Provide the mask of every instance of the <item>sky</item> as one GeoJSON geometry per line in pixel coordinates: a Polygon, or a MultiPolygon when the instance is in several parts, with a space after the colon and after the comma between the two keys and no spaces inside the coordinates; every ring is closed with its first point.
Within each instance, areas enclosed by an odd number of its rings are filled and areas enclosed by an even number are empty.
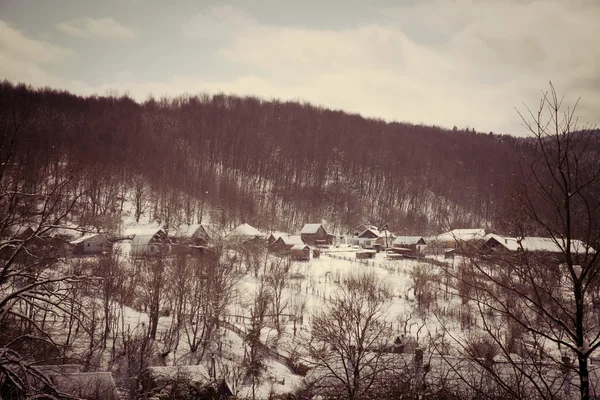
{"type": "Polygon", "coordinates": [[[131,0],[0,0],[0,78],[41,87],[48,86],[83,95],[127,94],[140,102],[152,97],[223,93],[295,100],[390,121],[464,128],[523,136],[526,132],[516,110],[536,109],[551,81],[568,106],[580,99],[576,113],[581,124],[600,125],[600,0],[395,0],[305,0],[301,1],[271,0],[193,1],[131,0]]]}

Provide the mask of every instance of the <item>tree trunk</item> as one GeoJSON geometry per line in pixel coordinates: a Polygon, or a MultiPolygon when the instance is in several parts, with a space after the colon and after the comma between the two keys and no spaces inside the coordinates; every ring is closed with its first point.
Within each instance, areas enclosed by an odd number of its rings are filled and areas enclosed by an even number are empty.
{"type": "Polygon", "coordinates": [[[590,396],[589,395],[589,380],[588,361],[587,356],[580,355],[578,356],[579,362],[580,389],[581,400],[589,400],[590,396]]]}

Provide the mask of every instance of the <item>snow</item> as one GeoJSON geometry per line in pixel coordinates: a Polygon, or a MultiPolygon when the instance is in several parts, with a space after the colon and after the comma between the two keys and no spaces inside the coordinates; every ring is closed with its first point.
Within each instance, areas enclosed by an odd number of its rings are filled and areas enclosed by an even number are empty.
{"type": "MultiPolygon", "coordinates": [[[[504,247],[510,251],[516,251],[520,250],[531,251],[541,251],[555,253],[562,253],[566,248],[566,241],[560,238],[536,237],[525,237],[521,238],[507,237],[491,233],[485,236],[486,240],[494,239],[504,247]]],[[[571,239],[571,253],[585,254],[586,250],[586,246],[582,241],[571,239]]]]}
{"type": "Polygon", "coordinates": [[[160,224],[154,223],[150,223],[152,224],[132,226],[127,228],[122,232],[126,236],[148,235],[152,236],[162,228],[160,224]]]}
{"type": "Polygon", "coordinates": [[[297,244],[292,246],[291,250],[304,250],[305,248],[309,248],[309,246],[302,244],[297,244]]]}
{"type": "Polygon", "coordinates": [[[308,223],[310,224],[305,224],[301,230],[300,234],[313,234],[317,232],[318,230],[322,225],[323,224],[308,223]]]}
{"type": "Polygon", "coordinates": [[[301,237],[302,236],[292,235],[288,235],[286,236],[281,236],[280,238],[283,243],[287,245],[293,245],[291,246],[300,245],[304,245],[304,243],[301,237]]]}
{"type": "Polygon", "coordinates": [[[485,238],[485,229],[455,229],[448,232],[439,235],[433,238],[440,241],[448,241],[459,240],[464,241],[477,240],[481,240],[485,238]]]}
{"type": "Polygon", "coordinates": [[[393,243],[395,245],[413,245],[417,244],[422,238],[424,241],[423,237],[417,236],[397,236],[393,243]]]}
{"type": "Polygon", "coordinates": [[[262,233],[257,229],[246,223],[244,223],[232,230],[227,236],[262,236],[262,233]]]}
{"type": "Polygon", "coordinates": [[[95,237],[99,235],[101,235],[97,233],[90,233],[92,234],[88,234],[76,239],[69,242],[70,244],[75,245],[84,242],[84,241],[95,237]]]}
{"type": "Polygon", "coordinates": [[[201,224],[181,224],[178,228],[176,234],[176,236],[181,237],[188,237],[186,238],[192,237],[193,234],[200,228],[201,224]]]}

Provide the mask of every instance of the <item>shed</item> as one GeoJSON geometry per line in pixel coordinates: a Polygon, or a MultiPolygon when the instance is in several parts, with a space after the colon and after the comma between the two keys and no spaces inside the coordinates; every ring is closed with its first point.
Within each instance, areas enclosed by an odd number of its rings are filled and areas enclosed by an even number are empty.
{"type": "Polygon", "coordinates": [[[58,390],[63,393],[68,394],[77,398],[92,400],[118,400],[119,396],[117,390],[116,385],[111,372],[90,372],[86,373],[62,373],[50,374],[50,379],[58,390]]]}
{"type": "Polygon", "coordinates": [[[415,253],[422,253],[427,245],[425,239],[420,236],[397,236],[393,243],[393,248],[404,248],[412,250],[415,253]]]}
{"type": "Polygon", "coordinates": [[[301,230],[300,235],[304,243],[315,245],[330,245],[332,242],[332,236],[328,234],[322,224],[314,223],[306,223],[301,230]]]}
{"type": "Polygon", "coordinates": [[[291,253],[291,258],[296,261],[309,261],[310,259],[310,248],[308,245],[302,244],[297,244],[293,246],[292,247],[290,251],[291,253]]]}
{"type": "Polygon", "coordinates": [[[158,229],[152,233],[146,234],[135,235],[132,241],[131,248],[131,256],[149,256],[165,254],[169,253],[171,243],[165,231],[161,229],[158,229]]]}
{"type": "Polygon", "coordinates": [[[183,244],[189,244],[199,246],[204,246],[209,242],[210,238],[204,226],[200,224],[181,224],[178,228],[175,237],[183,244]]]}
{"type": "Polygon", "coordinates": [[[269,246],[269,251],[276,253],[286,253],[290,252],[293,246],[298,245],[305,245],[301,237],[296,235],[285,235],[279,237],[276,241],[269,246]]]}
{"type": "Polygon", "coordinates": [[[91,233],[93,234],[88,234],[76,239],[69,242],[70,244],[74,246],[74,254],[100,254],[111,250],[112,245],[103,234],[97,233],[91,233]]]}
{"type": "Polygon", "coordinates": [[[356,253],[356,258],[359,259],[368,259],[375,258],[376,252],[375,250],[364,250],[356,253]]]}

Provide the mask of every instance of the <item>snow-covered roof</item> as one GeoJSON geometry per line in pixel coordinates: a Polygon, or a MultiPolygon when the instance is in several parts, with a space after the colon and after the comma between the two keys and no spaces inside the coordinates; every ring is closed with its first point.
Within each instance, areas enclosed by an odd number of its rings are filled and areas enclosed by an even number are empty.
{"type": "Polygon", "coordinates": [[[323,224],[307,223],[309,224],[305,224],[301,230],[300,234],[313,234],[317,232],[318,230],[322,225],[323,224]]]}
{"type": "MultiPolygon", "coordinates": [[[[561,253],[565,249],[566,243],[564,239],[558,238],[555,239],[546,237],[525,237],[521,238],[507,237],[495,234],[486,234],[486,240],[494,239],[501,245],[510,251],[517,251],[522,249],[526,251],[539,251],[557,253],[561,253]]],[[[571,239],[571,253],[585,254],[586,250],[586,246],[583,241],[571,239]]]]}
{"type": "Polygon", "coordinates": [[[207,381],[210,376],[205,366],[201,365],[188,365],[184,366],[162,366],[148,367],[147,370],[151,375],[157,378],[172,379],[184,376],[195,382],[200,382],[207,381]]]}
{"type": "Polygon", "coordinates": [[[425,241],[424,240],[424,238],[419,236],[397,236],[393,243],[397,245],[412,245],[416,244],[421,240],[425,241]]]}
{"type": "Polygon", "coordinates": [[[145,234],[137,234],[133,237],[131,245],[134,246],[141,246],[148,245],[152,238],[158,233],[162,231],[163,233],[162,229],[158,228],[160,229],[155,229],[152,231],[147,231],[153,233],[145,234]]]}
{"type": "Polygon", "coordinates": [[[280,236],[281,242],[282,240],[284,244],[289,245],[305,245],[300,235],[284,235],[284,236],[280,236]]]}
{"type": "Polygon", "coordinates": [[[297,244],[293,246],[292,246],[291,250],[304,250],[305,248],[309,248],[309,246],[304,244],[297,244]]]}
{"type": "Polygon", "coordinates": [[[161,226],[154,224],[150,225],[142,226],[129,227],[124,230],[123,233],[126,236],[149,235],[153,235],[161,229],[162,229],[161,226]]]}
{"type": "Polygon", "coordinates": [[[230,232],[228,236],[262,236],[261,232],[247,223],[244,223],[234,229],[230,232]]]}
{"type": "Polygon", "coordinates": [[[437,236],[436,239],[442,241],[446,241],[459,240],[464,241],[477,240],[477,239],[481,240],[485,238],[485,229],[455,229],[437,236]]]}
{"type": "Polygon", "coordinates": [[[178,227],[176,235],[177,237],[186,238],[192,238],[200,228],[203,230],[202,234],[206,233],[206,229],[200,224],[182,224],[178,227]]]}
{"type": "Polygon", "coordinates": [[[84,242],[84,241],[95,237],[100,235],[102,234],[96,233],[92,233],[88,234],[76,239],[69,242],[70,244],[75,245],[84,242]]]}
{"type": "Polygon", "coordinates": [[[372,227],[365,229],[362,233],[357,236],[360,237],[364,235],[365,234],[370,231],[371,232],[377,237],[381,237],[381,232],[377,229],[375,227],[372,227]]]}

